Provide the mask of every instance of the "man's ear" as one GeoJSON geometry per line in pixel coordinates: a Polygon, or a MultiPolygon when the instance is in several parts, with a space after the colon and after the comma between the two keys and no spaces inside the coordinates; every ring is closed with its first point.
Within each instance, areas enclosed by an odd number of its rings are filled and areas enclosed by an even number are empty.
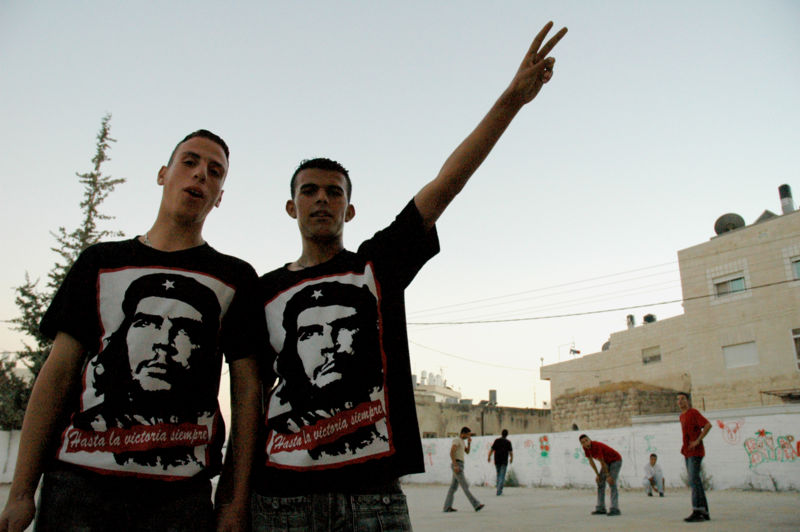
{"type": "Polygon", "coordinates": [[[167,170],[166,166],[162,166],[159,171],[157,177],[157,181],[158,185],[164,185],[165,178],[165,174],[167,170]]]}
{"type": "Polygon", "coordinates": [[[220,190],[219,196],[218,196],[217,200],[214,205],[215,207],[219,207],[220,204],[224,193],[224,190],[220,190]]]}
{"type": "Polygon", "coordinates": [[[286,212],[288,213],[291,218],[295,219],[297,218],[297,214],[295,202],[294,203],[293,199],[289,199],[286,203],[285,208],[286,212]]]}
{"type": "Polygon", "coordinates": [[[354,218],[356,213],[354,206],[352,204],[348,204],[345,215],[345,222],[348,222],[354,218]]]}

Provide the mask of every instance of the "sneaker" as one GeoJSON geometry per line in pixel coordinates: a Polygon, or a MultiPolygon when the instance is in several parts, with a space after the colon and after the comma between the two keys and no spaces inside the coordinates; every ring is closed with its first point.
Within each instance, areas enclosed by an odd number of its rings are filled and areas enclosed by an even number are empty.
{"type": "Polygon", "coordinates": [[[707,512],[701,512],[701,516],[702,516],[704,520],[710,520],[710,514],[707,512]]]}
{"type": "Polygon", "coordinates": [[[662,492],[660,492],[659,494],[660,495],[658,496],[663,498],[664,497],[664,493],[662,492]]]}
{"type": "Polygon", "coordinates": [[[614,516],[621,515],[621,513],[619,509],[613,508],[609,510],[608,515],[610,516],[614,516]]]}
{"type": "Polygon", "coordinates": [[[444,512],[455,512],[458,510],[452,507],[447,507],[449,508],[444,509],[444,512]]]}
{"type": "Polygon", "coordinates": [[[476,508],[475,506],[475,511],[478,512],[482,509],[483,509],[485,505],[483,504],[479,504],[476,508]]]}
{"type": "Polygon", "coordinates": [[[701,513],[694,511],[691,515],[684,519],[684,521],[689,522],[697,522],[704,521],[705,519],[701,513]]]}
{"type": "Polygon", "coordinates": [[[603,515],[607,514],[607,511],[604,509],[597,509],[592,512],[591,511],[591,515],[603,515]]]}
{"type": "Polygon", "coordinates": [[[652,492],[648,492],[647,495],[648,497],[652,497],[653,496],[652,492]]]}

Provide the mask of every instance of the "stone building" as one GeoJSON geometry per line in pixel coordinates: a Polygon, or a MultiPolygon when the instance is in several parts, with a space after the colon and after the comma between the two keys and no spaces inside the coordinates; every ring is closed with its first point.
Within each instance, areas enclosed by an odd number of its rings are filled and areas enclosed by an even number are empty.
{"type": "Polygon", "coordinates": [[[467,426],[478,435],[499,435],[503,428],[513,434],[547,433],[552,431],[550,410],[508,407],[499,406],[486,402],[480,404],[436,402],[432,397],[415,397],[417,415],[420,428],[420,434],[422,438],[455,437],[463,426],[467,426]]]}
{"type": "Polygon", "coordinates": [[[629,329],[613,333],[603,351],[570,361],[544,366],[540,377],[551,382],[554,431],[569,430],[574,423],[582,428],[601,428],[621,426],[630,423],[630,415],[601,416],[599,412],[610,409],[640,411],[642,415],[669,411],[669,405],[660,403],[658,388],[664,396],[679,391],[689,391],[697,408],[713,410],[800,402],[800,212],[796,211],[786,185],[780,188],[784,214],[778,215],[766,211],[752,225],[746,225],[739,215],[727,214],[719,218],[715,226],[717,237],[678,252],[684,314],[661,321],[651,320],[635,327],[629,317],[629,329]],[[627,393],[623,402],[615,393],[627,393]]]}

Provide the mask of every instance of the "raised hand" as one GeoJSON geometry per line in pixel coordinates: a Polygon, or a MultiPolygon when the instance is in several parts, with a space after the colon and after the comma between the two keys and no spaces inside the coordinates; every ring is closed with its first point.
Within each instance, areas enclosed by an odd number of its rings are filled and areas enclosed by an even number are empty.
{"type": "Polygon", "coordinates": [[[548,57],[549,53],[568,31],[566,27],[561,29],[542,46],[542,43],[553,25],[552,21],[546,24],[535,37],[508,89],[509,93],[520,100],[520,104],[525,104],[533,100],[539,92],[544,84],[552,78],[555,61],[554,57],[548,57]]]}

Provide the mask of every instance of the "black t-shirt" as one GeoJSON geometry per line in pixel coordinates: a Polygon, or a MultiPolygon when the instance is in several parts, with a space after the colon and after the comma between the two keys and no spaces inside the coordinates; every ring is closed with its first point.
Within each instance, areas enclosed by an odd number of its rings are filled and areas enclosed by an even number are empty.
{"type": "Polygon", "coordinates": [[[391,481],[405,474],[425,471],[413,396],[403,293],[422,266],[439,251],[436,229],[425,232],[420,215],[412,201],[388,227],[361,244],[357,252],[342,251],[328,262],[299,271],[291,271],[285,266],[261,277],[260,286],[271,347],[264,365],[273,372],[266,385],[278,378],[265,400],[265,424],[256,468],[255,489],[263,495],[288,496],[302,493],[357,490],[391,481]]]}
{"type": "Polygon", "coordinates": [[[97,244],[85,250],[72,267],[40,324],[42,333],[52,338],[62,330],[78,340],[86,350],[79,394],[69,406],[70,417],[58,443],[52,467],[78,467],[105,474],[171,480],[214,476],[219,470],[225,431],[217,400],[223,352],[229,363],[262,351],[264,330],[256,295],[257,277],[250,264],[218,252],[206,244],[182,251],[162,252],[133,240],[97,244]]]}
{"type": "Polygon", "coordinates": [[[491,449],[494,451],[495,463],[501,465],[508,464],[509,453],[512,451],[512,446],[511,442],[507,439],[502,437],[496,439],[493,443],[491,449]]]}

